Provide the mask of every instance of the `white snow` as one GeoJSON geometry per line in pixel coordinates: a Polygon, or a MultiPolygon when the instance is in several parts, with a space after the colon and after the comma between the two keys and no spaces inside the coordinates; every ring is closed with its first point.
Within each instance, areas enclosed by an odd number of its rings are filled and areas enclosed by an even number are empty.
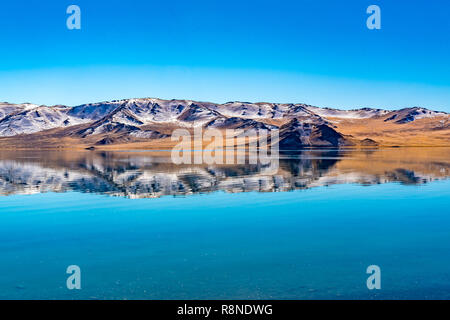
{"type": "MultiPolygon", "coordinates": [[[[137,126],[155,123],[175,123],[181,126],[198,126],[203,125],[210,121],[224,119],[228,117],[237,117],[245,119],[257,119],[304,118],[303,121],[323,121],[323,118],[334,117],[346,119],[363,119],[378,116],[385,116],[393,111],[366,108],[354,110],[341,110],[315,107],[303,104],[285,104],[263,103],[231,102],[223,104],[216,104],[205,102],[197,102],[189,100],[165,100],[153,98],[133,99],[94,103],[72,107],[60,106],[40,106],[33,104],[18,104],[0,103],[0,136],[12,136],[20,134],[28,134],[50,129],[67,127],[80,124],[90,123],[104,118],[109,121],[130,125],[137,126]]],[[[445,113],[432,111],[422,108],[411,108],[410,110],[416,110],[418,114],[413,115],[414,119],[449,115],[445,113]]],[[[408,108],[397,112],[408,112],[408,108]]]]}

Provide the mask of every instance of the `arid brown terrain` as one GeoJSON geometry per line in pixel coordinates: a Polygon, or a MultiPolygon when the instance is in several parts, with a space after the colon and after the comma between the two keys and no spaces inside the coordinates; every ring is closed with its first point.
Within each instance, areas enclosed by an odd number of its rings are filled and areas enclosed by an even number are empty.
{"type": "Polygon", "coordinates": [[[434,111],[418,107],[395,110],[370,109],[342,110],[323,108],[302,104],[287,104],[232,102],[221,104],[183,100],[147,99],[131,99],[82,105],[74,107],[0,103],[0,149],[96,149],[101,150],[140,149],[165,150],[170,149],[178,142],[170,140],[173,129],[182,128],[191,132],[196,128],[215,129],[223,132],[227,129],[256,130],[280,130],[280,150],[300,150],[313,147],[330,147],[349,148],[412,146],[450,146],[450,114],[443,112],[434,111]]]}

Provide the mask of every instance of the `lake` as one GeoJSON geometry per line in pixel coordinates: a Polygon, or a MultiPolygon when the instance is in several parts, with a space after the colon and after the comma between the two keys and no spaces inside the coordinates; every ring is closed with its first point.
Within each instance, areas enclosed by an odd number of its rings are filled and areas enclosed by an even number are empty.
{"type": "Polygon", "coordinates": [[[281,157],[278,168],[261,165],[174,165],[164,152],[129,150],[113,152],[87,151],[0,151],[0,299],[450,299],[450,148],[389,148],[358,150],[309,150],[281,157]],[[381,290],[368,290],[366,268],[375,264],[381,268],[381,290]],[[66,269],[71,264],[81,268],[81,290],[68,290],[66,269]]]}

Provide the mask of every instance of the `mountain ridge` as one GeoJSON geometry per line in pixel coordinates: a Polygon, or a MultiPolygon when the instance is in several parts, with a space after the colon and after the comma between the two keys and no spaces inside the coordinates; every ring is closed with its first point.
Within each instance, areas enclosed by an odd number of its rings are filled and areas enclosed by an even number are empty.
{"type": "Polygon", "coordinates": [[[72,107],[61,105],[50,106],[27,103],[22,104],[0,103],[0,143],[0,147],[6,147],[14,142],[14,137],[19,141],[37,135],[77,139],[81,145],[94,145],[102,140],[106,144],[140,142],[167,138],[174,128],[212,127],[222,129],[232,128],[269,129],[280,128],[296,148],[364,145],[364,141],[373,141],[370,145],[385,145],[394,144],[407,145],[398,138],[392,139],[392,136],[413,133],[418,137],[419,144],[437,144],[450,145],[450,114],[421,107],[404,108],[396,110],[387,110],[376,108],[363,108],[348,110],[322,108],[302,103],[292,103],[244,102],[236,101],[220,104],[190,100],[177,99],[167,100],[155,98],[133,98],[84,104],[72,107]],[[294,124],[313,126],[314,130],[300,130],[294,124]],[[443,134],[441,138],[437,135],[438,131],[443,134]]]}

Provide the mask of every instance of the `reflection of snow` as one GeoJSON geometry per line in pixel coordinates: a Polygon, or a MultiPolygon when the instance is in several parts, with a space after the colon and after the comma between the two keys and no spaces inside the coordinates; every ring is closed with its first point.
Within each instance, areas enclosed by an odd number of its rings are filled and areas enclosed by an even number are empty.
{"type": "Polygon", "coordinates": [[[213,166],[177,166],[171,165],[158,158],[134,155],[126,158],[100,157],[80,158],[64,165],[52,162],[47,159],[41,163],[38,158],[23,158],[19,160],[0,160],[0,194],[29,194],[43,192],[64,192],[68,191],[91,192],[134,198],[157,197],[165,195],[184,195],[217,191],[238,192],[258,191],[262,192],[285,191],[329,185],[355,183],[368,185],[397,181],[407,184],[418,184],[439,179],[446,178],[450,168],[437,167],[434,173],[424,173],[419,170],[393,169],[387,170],[382,174],[372,173],[361,170],[338,170],[335,165],[338,160],[316,157],[305,157],[301,159],[280,160],[280,166],[276,168],[269,165],[213,166]]]}

